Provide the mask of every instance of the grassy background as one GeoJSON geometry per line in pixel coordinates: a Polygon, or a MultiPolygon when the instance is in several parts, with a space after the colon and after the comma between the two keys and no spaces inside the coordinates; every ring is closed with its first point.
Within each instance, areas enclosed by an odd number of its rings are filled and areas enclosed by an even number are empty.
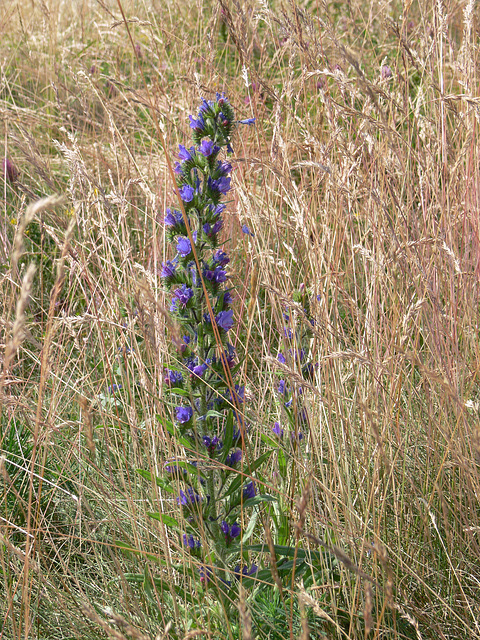
{"type": "MultiPolygon", "coordinates": [[[[178,451],[157,417],[169,414],[162,387],[172,334],[159,277],[160,262],[170,255],[159,220],[174,199],[158,129],[173,157],[179,143],[189,145],[188,113],[195,113],[200,99],[225,90],[239,118],[257,117],[256,127],[242,129],[234,140],[234,187],[224,223],[238,318],[233,340],[244,360],[242,370],[254,448],[282,415],[275,392],[279,376],[293,380],[300,375],[293,364],[281,368],[275,357],[291,348],[283,332],[285,306],[300,328],[303,319],[293,300],[295,291],[309,288],[315,322],[308,349],[319,369],[304,394],[310,430],[300,448],[288,452],[291,475],[288,483],[279,483],[275,455],[264,477],[268,487],[291,510],[291,524],[299,518],[295,505],[309,476],[311,488],[302,545],[315,547],[316,538],[334,548],[338,567],[304,590],[299,578],[292,591],[302,596],[292,612],[260,584],[245,594],[257,638],[307,637],[298,624],[308,615],[313,638],[480,638],[480,513],[479,344],[480,202],[478,21],[473,0],[462,2],[263,2],[252,0],[165,1],[23,0],[0,5],[0,99],[3,151],[19,171],[16,181],[1,179],[1,230],[0,639],[239,637],[239,632],[192,583],[190,602],[177,598],[172,564],[187,562],[175,536],[146,512],[173,510],[159,487],[136,474],[138,467],[161,477],[162,464],[178,451]],[[64,199],[37,203],[56,193],[64,199]],[[245,222],[256,235],[241,234],[245,222]]],[[[243,615],[243,637],[251,637],[243,615]]],[[[260,522],[254,538],[263,540],[260,522]]]]}

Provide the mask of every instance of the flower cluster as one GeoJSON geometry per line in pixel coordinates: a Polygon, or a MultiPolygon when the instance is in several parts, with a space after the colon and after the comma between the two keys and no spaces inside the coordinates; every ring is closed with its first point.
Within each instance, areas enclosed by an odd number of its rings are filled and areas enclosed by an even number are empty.
{"type": "MultiPolygon", "coordinates": [[[[161,275],[165,289],[169,295],[170,312],[180,326],[183,337],[176,360],[179,365],[164,370],[164,384],[172,401],[176,432],[191,459],[180,468],[170,464],[165,468],[171,482],[174,477],[181,487],[176,502],[184,517],[188,531],[182,535],[183,546],[192,553],[214,562],[223,575],[229,573],[228,556],[239,553],[233,542],[241,538],[242,530],[236,519],[241,503],[256,496],[256,483],[248,479],[241,481],[236,469],[242,461],[241,446],[248,432],[243,413],[244,387],[235,383],[235,350],[229,339],[235,320],[233,307],[234,296],[229,286],[229,258],[220,237],[223,227],[223,214],[227,206],[221,200],[230,192],[232,165],[221,155],[224,150],[232,154],[231,136],[237,124],[232,107],[224,94],[218,94],[213,101],[203,100],[197,115],[189,117],[194,145],[188,147],[180,145],[175,171],[181,206],[167,208],[163,218],[166,236],[175,254],[162,264],[161,275]]],[[[205,586],[212,578],[213,567],[205,564],[199,581],[205,586]]],[[[254,120],[245,120],[242,124],[252,124],[254,120]]]]}

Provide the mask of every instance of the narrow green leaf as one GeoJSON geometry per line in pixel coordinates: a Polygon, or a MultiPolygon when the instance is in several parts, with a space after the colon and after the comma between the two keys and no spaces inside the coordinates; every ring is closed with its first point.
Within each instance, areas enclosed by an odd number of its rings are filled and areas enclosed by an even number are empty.
{"type": "Polygon", "coordinates": [[[175,528],[180,528],[178,521],[174,518],[165,514],[161,514],[157,512],[147,512],[147,515],[153,519],[159,521],[168,526],[175,528]]]}
{"type": "MultiPolygon", "coordinates": [[[[249,475],[252,473],[265,462],[272,453],[272,451],[267,451],[258,458],[248,467],[244,464],[244,473],[248,473],[249,475]]],[[[228,497],[237,490],[245,479],[244,475],[239,473],[230,486],[226,492],[224,497],[228,497]]]]}
{"type": "MultiPolygon", "coordinates": [[[[154,479],[157,486],[170,493],[174,493],[175,489],[171,486],[169,482],[163,478],[155,477],[154,479]]],[[[140,469],[136,469],[136,472],[142,477],[147,480],[152,481],[152,474],[147,470],[140,469]]]]}
{"type": "Polygon", "coordinates": [[[263,502],[276,502],[277,498],[276,497],[265,494],[261,494],[256,496],[245,501],[244,500],[243,506],[246,507],[250,507],[263,502]]]}

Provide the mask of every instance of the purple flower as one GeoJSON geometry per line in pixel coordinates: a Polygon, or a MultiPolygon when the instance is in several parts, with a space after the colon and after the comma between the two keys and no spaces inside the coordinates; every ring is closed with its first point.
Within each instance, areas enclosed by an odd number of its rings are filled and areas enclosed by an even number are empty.
{"type": "Polygon", "coordinates": [[[164,468],[165,473],[172,474],[180,474],[185,475],[187,474],[187,470],[178,466],[178,465],[167,464],[164,468]]]}
{"type": "Polygon", "coordinates": [[[393,72],[389,65],[384,64],[386,65],[382,65],[381,70],[381,80],[385,80],[389,79],[393,77],[393,72]]]}
{"type": "Polygon", "coordinates": [[[283,353],[279,352],[278,356],[278,361],[283,364],[287,363],[286,362],[285,355],[284,357],[283,353]]]}
{"type": "Polygon", "coordinates": [[[177,243],[177,247],[176,247],[178,252],[182,257],[186,257],[187,256],[191,253],[192,249],[190,241],[187,237],[180,237],[177,243]]]}
{"type": "MultiPolygon", "coordinates": [[[[246,565],[242,568],[241,573],[244,576],[251,576],[255,574],[258,570],[258,566],[254,564],[252,564],[252,566],[249,570],[246,565]]],[[[240,577],[240,565],[236,565],[235,570],[234,568],[234,573],[236,577],[240,577]]]]}
{"type": "Polygon", "coordinates": [[[234,538],[238,537],[241,533],[241,527],[236,523],[229,525],[224,519],[220,526],[221,530],[224,534],[228,545],[234,538]]]}
{"type": "Polygon", "coordinates": [[[295,431],[290,433],[290,438],[292,442],[295,441],[296,441],[300,442],[303,438],[303,433],[302,433],[298,431],[296,435],[295,431]]]}
{"type": "Polygon", "coordinates": [[[207,369],[208,368],[206,364],[199,364],[201,365],[196,365],[192,370],[192,372],[197,376],[201,378],[207,369]]]}
{"type": "Polygon", "coordinates": [[[219,250],[214,254],[213,259],[213,263],[218,265],[222,267],[227,265],[230,261],[230,259],[226,253],[220,250],[219,250]]]}
{"type": "Polygon", "coordinates": [[[241,228],[243,233],[252,237],[254,237],[254,233],[250,231],[249,227],[245,224],[243,224],[241,228]]]}
{"type": "Polygon", "coordinates": [[[203,442],[209,453],[212,454],[214,453],[216,449],[219,450],[223,447],[222,443],[217,436],[211,438],[208,436],[203,436],[203,442]]]}
{"type": "Polygon", "coordinates": [[[280,438],[282,438],[284,433],[284,431],[282,427],[281,429],[279,422],[275,422],[273,427],[272,428],[273,433],[279,437],[280,438]]]}
{"type": "Polygon", "coordinates": [[[205,126],[203,116],[200,112],[199,115],[198,119],[195,119],[194,116],[190,115],[189,117],[190,123],[190,127],[195,130],[199,132],[203,131],[205,126]]]}
{"type": "Polygon", "coordinates": [[[205,157],[209,157],[212,153],[214,154],[218,153],[219,150],[220,152],[220,147],[214,145],[213,141],[212,141],[208,139],[203,139],[199,147],[199,152],[205,157]]]}
{"type": "Polygon", "coordinates": [[[230,310],[222,311],[216,316],[216,321],[218,326],[227,332],[233,327],[234,321],[233,316],[233,312],[230,308],[230,310]]]}
{"type": "Polygon", "coordinates": [[[215,180],[208,178],[208,183],[210,188],[219,192],[224,195],[227,194],[231,187],[230,183],[232,178],[223,176],[215,180]]]}
{"type": "Polygon", "coordinates": [[[187,494],[180,490],[180,495],[177,499],[177,504],[188,507],[192,505],[196,504],[202,501],[201,496],[195,493],[193,489],[190,486],[187,490],[187,494]]]}
{"type": "Polygon", "coordinates": [[[200,540],[198,540],[194,539],[193,535],[187,536],[185,533],[183,536],[183,542],[185,546],[190,548],[192,550],[198,549],[202,546],[200,540]]]}
{"type": "Polygon", "coordinates": [[[286,381],[282,379],[283,380],[280,380],[278,388],[278,392],[280,395],[284,395],[286,391],[286,381]]]}
{"type": "Polygon", "coordinates": [[[192,201],[194,196],[194,190],[192,186],[188,184],[185,184],[179,189],[180,195],[183,201],[188,203],[192,201]]]}
{"type": "Polygon", "coordinates": [[[183,222],[183,216],[181,212],[177,210],[173,210],[173,212],[170,208],[166,208],[166,214],[164,220],[164,225],[173,227],[178,224],[183,222]]]}
{"type": "Polygon", "coordinates": [[[172,278],[175,276],[176,272],[176,263],[171,261],[167,261],[164,263],[162,263],[161,276],[163,278],[172,278]]]}
{"type": "Polygon", "coordinates": [[[242,450],[240,449],[236,449],[236,450],[228,455],[226,459],[225,464],[230,467],[234,467],[242,458],[242,450]]]}
{"type": "Polygon", "coordinates": [[[216,221],[211,230],[211,234],[214,235],[218,233],[223,227],[223,221],[224,220],[220,219],[216,221]]]}
{"type": "Polygon", "coordinates": [[[200,578],[200,582],[205,586],[212,580],[213,574],[213,573],[210,567],[203,567],[199,569],[200,578]]]}
{"type": "Polygon", "coordinates": [[[212,214],[216,217],[216,216],[220,216],[226,208],[226,204],[221,203],[214,207],[212,206],[214,205],[210,205],[209,209],[212,214]]]}
{"type": "Polygon", "coordinates": [[[232,171],[232,165],[229,163],[225,161],[219,161],[217,164],[217,168],[221,175],[226,176],[232,171]]]}
{"type": "Polygon", "coordinates": [[[184,284],[179,288],[178,288],[173,292],[176,298],[181,304],[185,306],[193,296],[193,290],[184,284]]]}
{"type": "MultiPolygon", "coordinates": [[[[244,401],[244,397],[245,389],[244,385],[241,385],[235,384],[235,389],[233,394],[233,398],[236,404],[242,404],[244,401]]],[[[232,400],[232,395],[229,389],[228,388],[226,395],[227,400],[233,401],[232,400]]]]}
{"type": "Polygon", "coordinates": [[[218,267],[214,270],[213,275],[213,280],[218,284],[226,282],[227,278],[226,272],[222,268],[218,267]]]}
{"type": "Polygon", "coordinates": [[[179,423],[184,424],[190,421],[193,415],[193,411],[191,407],[182,406],[178,406],[177,408],[176,406],[176,416],[177,420],[179,423]]]}
{"type": "Polygon", "coordinates": [[[239,124],[243,124],[250,125],[255,123],[256,118],[251,118],[247,119],[239,121],[239,124]]]}
{"type": "Polygon", "coordinates": [[[231,291],[225,291],[223,297],[223,304],[226,305],[230,304],[233,302],[233,298],[230,292],[231,291]]]}
{"type": "Polygon", "coordinates": [[[165,372],[164,376],[164,380],[165,384],[172,386],[174,386],[183,381],[183,377],[181,373],[177,371],[168,369],[165,372]]]}
{"type": "Polygon", "coordinates": [[[244,487],[243,492],[243,496],[245,500],[253,498],[256,494],[256,489],[255,484],[252,480],[244,487]]]}
{"type": "Polygon", "coordinates": [[[193,145],[188,151],[185,146],[181,145],[179,145],[179,156],[181,160],[188,161],[192,159],[193,157],[194,149],[193,145]]]}

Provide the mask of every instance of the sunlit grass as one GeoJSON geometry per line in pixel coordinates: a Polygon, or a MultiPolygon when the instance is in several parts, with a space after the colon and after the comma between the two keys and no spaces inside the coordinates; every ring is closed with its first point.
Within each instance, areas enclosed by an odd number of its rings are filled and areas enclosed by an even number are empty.
{"type": "MultiPolygon", "coordinates": [[[[310,492],[301,546],[325,552],[321,583],[304,576],[280,590],[255,584],[245,590],[241,625],[259,638],[300,637],[306,619],[313,637],[364,639],[479,638],[480,483],[478,265],[478,31],[471,1],[464,4],[348,4],[231,2],[122,2],[128,30],[117,2],[44,3],[33,0],[0,6],[2,151],[19,173],[0,181],[3,213],[0,223],[2,372],[0,378],[0,638],[131,638],[240,637],[234,622],[192,583],[189,602],[178,598],[176,565],[190,566],[176,535],[146,512],[171,513],[168,496],[136,470],[161,477],[164,462],[181,452],[163,425],[171,410],[162,391],[174,333],[159,275],[160,263],[170,256],[160,221],[174,197],[159,132],[173,157],[190,136],[187,114],[196,112],[199,99],[225,90],[239,118],[257,117],[255,129],[241,130],[233,141],[233,191],[224,221],[238,329],[233,341],[244,360],[240,374],[255,454],[283,414],[276,390],[280,378],[299,380],[302,371],[278,362],[277,355],[293,347],[283,336],[285,307],[300,327],[304,321],[297,294],[309,290],[315,322],[308,348],[318,368],[304,392],[309,432],[301,446],[289,452],[290,482],[279,484],[277,455],[263,477],[270,491],[289,508],[292,538],[299,515],[296,506],[310,477],[310,492]],[[28,205],[55,193],[64,200],[28,209],[28,205]],[[254,236],[240,232],[246,223],[254,236]]],[[[273,517],[263,510],[251,544],[265,542],[264,522],[278,536],[273,517]]]]}

